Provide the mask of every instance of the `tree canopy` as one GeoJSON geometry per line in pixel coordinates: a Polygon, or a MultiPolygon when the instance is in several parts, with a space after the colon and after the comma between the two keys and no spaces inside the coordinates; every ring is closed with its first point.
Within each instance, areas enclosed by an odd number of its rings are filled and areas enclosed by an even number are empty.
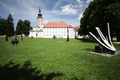
{"type": "Polygon", "coordinates": [[[9,26],[7,28],[9,29],[7,30],[8,36],[13,36],[14,34],[14,27],[13,18],[11,14],[9,14],[7,18],[7,24],[8,22],[7,26],[9,26]]]}
{"type": "Polygon", "coordinates": [[[5,35],[6,30],[5,32],[5,30],[7,26],[7,20],[5,19],[1,19],[0,17],[0,35],[5,35]]]}
{"type": "Polygon", "coordinates": [[[111,32],[111,36],[117,36],[117,37],[119,41],[120,35],[120,26],[119,28],[120,24],[120,0],[95,0],[89,4],[88,8],[86,8],[85,13],[84,11],[83,16],[80,22],[81,23],[80,27],[81,25],[81,29],[79,31],[81,35],[85,35],[89,33],[90,32],[91,32],[95,33],[94,28],[96,27],[100,27],[100,28],[104,34],[106,34],[107,22],[111,23],[110,24],[111,32]]]}
{"type": "Polygon", "coordinates": [[[30,22],[29,20],[25,20],[23,21],[20,19],[17,24],[16,30],[16,34],[21,35],[19,34],[23,34],[27,36],[28,36],[29,32],[30,29],[31,31],[30,22]]]}
{"type": "Polygon", "coordinates": [[[2,35],[13,36],[14,34],[14,26],[13,19],[11,14],[9,14],[7,18],[8,19],[4,19],[0,18],[0,35],[2,35]]]}

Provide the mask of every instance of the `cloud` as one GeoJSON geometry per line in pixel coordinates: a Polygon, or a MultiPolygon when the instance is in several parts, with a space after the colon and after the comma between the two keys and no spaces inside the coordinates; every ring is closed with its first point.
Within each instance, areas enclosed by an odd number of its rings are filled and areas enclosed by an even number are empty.
{"type": "Polygon", "coordinates": [[[54,9],[55,9],[61,4],[62,0],[58,0],[54,6],[53,10],[54,9]]]}
{"type": "Polygon", "coordinates": [[[93,1],[94,0],[86,0],[86,3],[89,3],[93,1]]]}
{"type": "Polygon", "coordinates": [[[83,16],[83,13],[81,13],[78,18],[79,21],[83,16]]]}
{"type": "Polygon", "coordinates": [[[63,13],[68,15],[69,14],[79,14],[80,11],[80,7],[82,9],[84,5],[84,0],[74,0],[76,1],[70,0],[70,2],[66,5],[61,7],[63,13]]]}
{"type": "Polygon", "coordinates": [[[16,13],[15,12],[15,10],[10,7],[2,2],[0,0],[0,4],[5,7],[8,11],[9,12],[12,14],[16,13]]]}
{"type": "MultiPolygon", "coordinates": [[[[40,6],[43,17],[43,23],[46,24],[48,22],[58,22],[62,21],[67,22],[65,23],[72,25],[76,25],[76,27],[79,23],[78,16],[80,14],[79,9],[80,11],[80,7],[78,2],[76,6],[76,3],[74,4],[68,2],[70,4],[65,5],[64,2],[66,3],[67,1],[65,0],[66,1],[60,0],[57,1],[59,2],[55,2],[56,6],[52,6],[52,9],[51,6],[47,6],[50,5],[52,4],[50,3],[49,5],[49,2],[47,3],[43,2],[45,1],[39,0],[14,0],[16,1],[12,0],[8,0],[10,1],[8,3],[7,0],[4,0],[2,3],[0,0],[0,6],[6,7],[5,8],[5,9],[9,11],[6,12],[10,12],[14,15],[13,16],[15,23],[15,27],[19,19],[26,20],[24,19],[30,20],[31,24],[31,26],[35,26],[37,23],[37,16],[39,8],[39,6],[40,6]]],[[[6,16],[6,14],[2,14],[5,16],[6,16]]],[[[49,1],[50,1],[51,0],[47,0],[49,1]]],[[[0,9],[1,10],[3,9],[0,9]]],[[[3,10],[5,11],[4,9],[3,10]]]]}
{"type": "Polygon", "coordinates": [[[73,19],[70,17],[69,19],[63,18],[56,16],[55,16],[48,14],[43,15],[48,17],[46,18],[43,17],[43,20],[44,24],[48,23],[49,22],[61,22],[62,21],[70,25],[74,26],[78,26],[80,22],[81,21],[77,19],[73,19]],[[44,22],[44,21],[45,21],[46,22],[44,22]]]}
{"type": "Polygon", "coordinates": [[[82,0],[76,0],[77,4],[78,2],[78,7],[83,7],[84,5],[84,1],[82,0]]]}
{"type": "Polygon", "coordinates": [[[43,14],[52,14],[53,16],[58,15],[66,15],[62,13],[61,14],[61,10],[48,10],[44,9],[42,10],[43,14]]]}
{"type": "Polygon", "coordinates": [[[84,3],[83,2],[83,0],[75,0],[80,4],[84,3]]]}
{"type": "Polygon", "coordinates": [[[77,9],[71,8],[73,7],[69,4],[67,5],[66,5],[62,7],[61,8],[63,13],[68,14],[76,14],[78,12],[77,9]]]}

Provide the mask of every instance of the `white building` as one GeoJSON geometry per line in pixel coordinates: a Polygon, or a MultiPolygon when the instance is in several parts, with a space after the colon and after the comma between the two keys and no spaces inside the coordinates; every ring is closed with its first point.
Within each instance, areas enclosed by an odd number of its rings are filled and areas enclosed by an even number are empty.
{"type": "Polygon", "coordinates": [[[40,38],[53,38],[55,36],[57,38],[67,38],[68,35],[70,39],[71,38],[75,38],[75,33],[76,35],[75,31],[77,30],[73,30],[75,29],[70,25],[69,25],[64,22],[49,22],[45,25],[43,25],[43,21],[41,20],[43,20],[40,8],[39,11],[37,19],[37,24],[35,28],[34,26],[33,30],[30,30],[30,32],[29,37],[40,38]]]}

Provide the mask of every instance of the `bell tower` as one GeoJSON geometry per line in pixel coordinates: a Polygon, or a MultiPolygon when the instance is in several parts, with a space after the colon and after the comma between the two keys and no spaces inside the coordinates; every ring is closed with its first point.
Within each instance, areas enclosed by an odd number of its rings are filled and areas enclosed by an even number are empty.
{"type": "Polygon", "coordinates": [[[43,26],[42,18],[43,20],[42,16],[40,8],[39,7],[39,11],[37,19],[37,27],[42,28],[43,26]]]}

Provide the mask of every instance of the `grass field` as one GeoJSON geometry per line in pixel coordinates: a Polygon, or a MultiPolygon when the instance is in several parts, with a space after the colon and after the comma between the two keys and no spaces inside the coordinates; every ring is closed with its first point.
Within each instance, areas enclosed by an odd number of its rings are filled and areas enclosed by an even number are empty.
{"type": "MultiPolygon", "coordinates": [[[[24,38],[24,40],[22,42],[19,37],[19,42],[18,46],[14,46],[10,43],[13,38],[10,38],[8,42],[5,42],[4,38],[0,38],[0,80],[120,80],[120,55],[112,57],[106,57],[89,54],[89,52],[93,51],[95,46],[98,44],[74,39],[70,39],[70,42],[66,42],[66,39],[55,39],[31,38],[24,38]]],[[[115,44],[116,49],[120,49],[120,45],[115,44]]]]}

